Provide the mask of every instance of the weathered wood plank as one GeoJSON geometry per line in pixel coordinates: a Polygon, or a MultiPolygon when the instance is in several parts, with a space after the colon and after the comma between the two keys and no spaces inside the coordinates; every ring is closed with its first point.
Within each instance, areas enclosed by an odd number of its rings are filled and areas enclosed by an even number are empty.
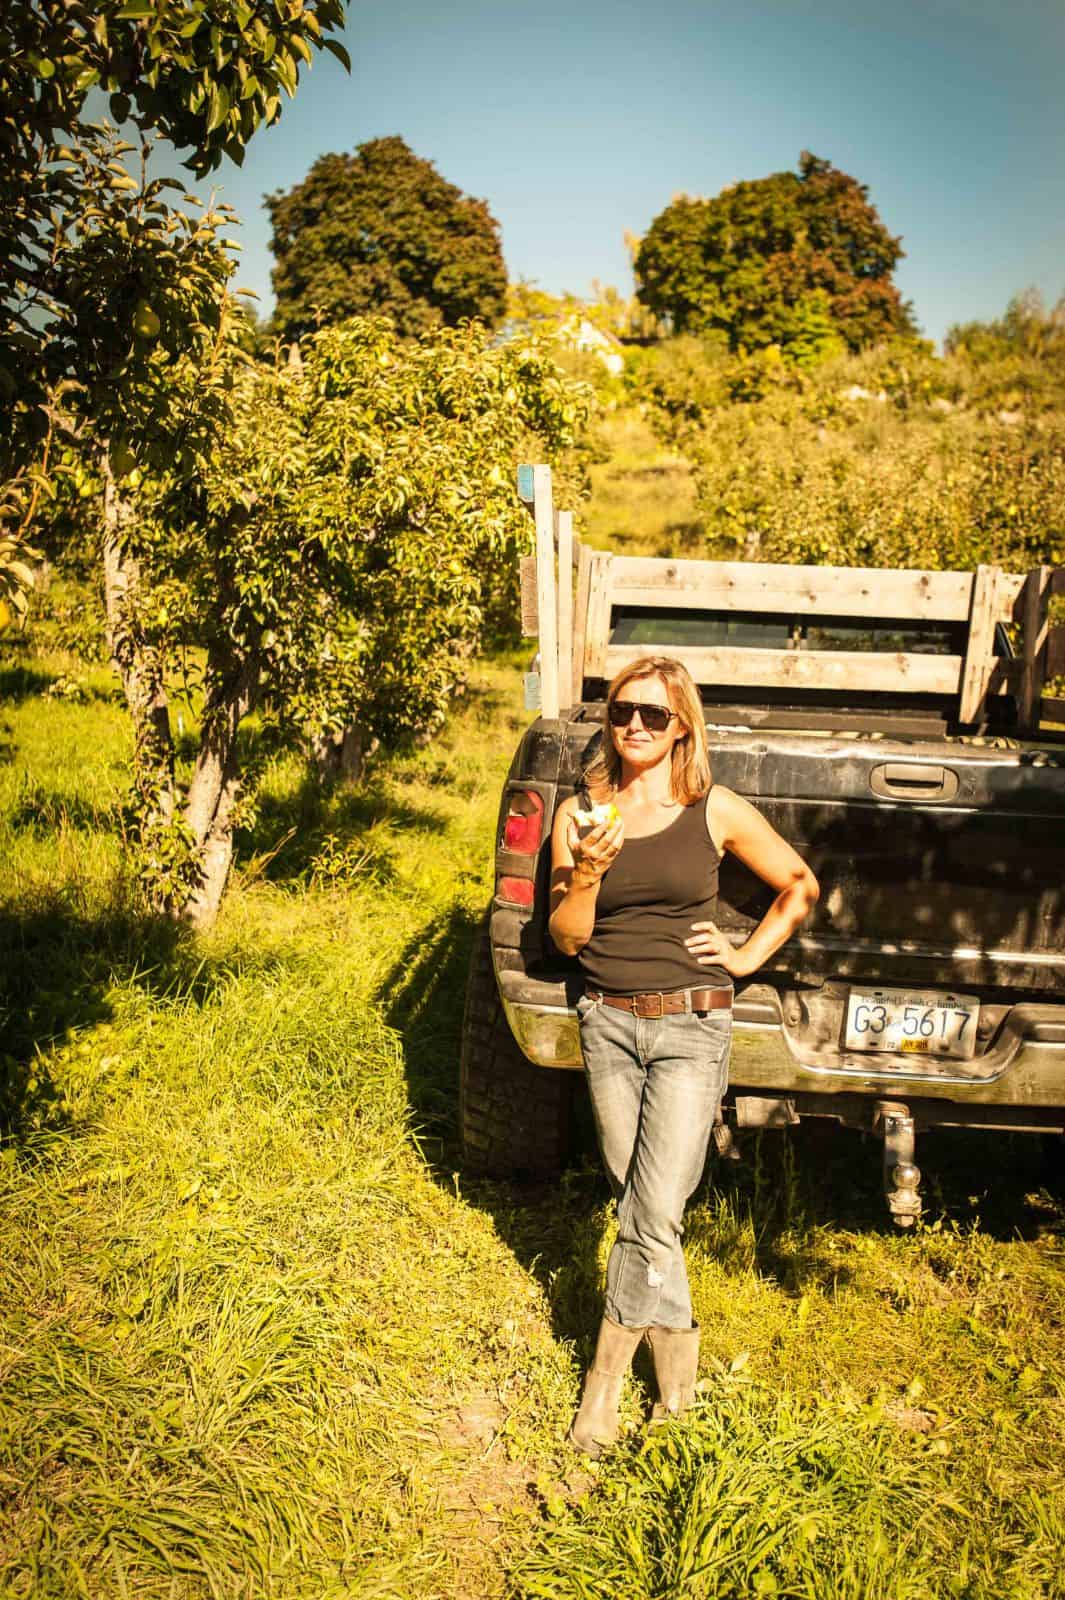
{"type": "Polygon", "coordinates": [[[964,661],[959,704],[959,722],[969,724],[978,721],[983,714],[994,661],[994,638],[999,568],[982,563],[977,568],[974,578],[968,640],[964,661]]]}
{"type": "Polygon", "coordinates": [[[594,552],[592,557],[584,648],[584,677],[603,677],[608,675],[606,665],[611,619],[611,568],[614,558],[606,552],[594,552]]]}
{"type": "Polygon", "coordinates": [[[1065,595],[1065,567],[1059,567],[1053,570],[1050,586],[1050,591],[1053,596],[1060,596],[1065,595]]]}
{"type": "Polygon", "coordinates": [[[1048,629],[1046,657],[1046,678],[1053,678],[1065,673],[1065,624],[1048,629]]]}
{"type": "Polygon", "coordinates": [[[1065,699],[1043,697],[1041,704],[1041,721],[1059,724],[1065,724],[1065,699]]]}
{"type": "Polygon", "coordinates": [[[541,709],[543,717],[550,719],[557,718],[560,710],[559,695],[553,504],[552,499],[551,468],[538,464],[533,467],[533,506],[536,530],[537,588],[540,651],[541,709]]]}
{"type": "Polygon", "coordinates": [[[1043,687],[1046,676],[1053,671],[1048,662],[1048,608],[1052,568],[1040,565],[1027,575],[1021,618],[1023,633],[1022,673],[1019,702],[1019,721],[1022,729],[1034,729],[1038,724],[1043,687]]]}
{"type": "MultiPolygon", "coordinates": [[[[613,570],[614,604],[764,612],[794,612],[872,618],[896,617],[944,621],[966,621],[971,611],[973,577],[971,573],[797,566],[765,563],[741,563],[638,557],[616,557],[613,570]]],[[[1001,620],[1009,618],[1025,578],[1010,574],[1001,587],[1001,620]]]]}
{"type": "Polygon", "coordinates": [[[559,511],[554,514],[558,561],[558,636],[557,647],[560,702],[568,707],[572,703],[570,696],[572,684],[573,594],[572,548],[573,540],[573,517],[570,511],[559,511]]]}
{"type": "MultiPolygon", "coordinates": [[[[964,662],[961,656],[861,652],[781,651],[727,647],[671,647],[667,653],[685,664],[699,685],[777,688],[788,687],[816,690],[839,690],[954,695],[959,693],[964,662]]],[[[627,663],[653,653],[645,646],[610,646],[598,676],[611,677],[627,663]]],[[[990,692],[1002,692],[1016,675],[1005,662],[997,662],[989,683],[990,692]]]]}
{"type": "Polygon", "coordinates": [[[521,631],[522,637],[536,637],[539,631],[538,618],[537,561],[536,554],[520,556],[519,561],[521,631]]]}
{"type": "Polygon", "coordinates": [[[999,600],[997,613],[999,621],[1019,621],[1027,580],[1027,574],[1017,574],[1004,572],[1000,568],[997,588],[999,600]]]}
{"type": "Polygon", "coordinates": [[[572,684],[572,704],[579,704],[583,698],[585,643],[589,601],[590,577],[594,553],[587,545],[579,542],[577,580],[572,659],[570,668],[572,684]]]}

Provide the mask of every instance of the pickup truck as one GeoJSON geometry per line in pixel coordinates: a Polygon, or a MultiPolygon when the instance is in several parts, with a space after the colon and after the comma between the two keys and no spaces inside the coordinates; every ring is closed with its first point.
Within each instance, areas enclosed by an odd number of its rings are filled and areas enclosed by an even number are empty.
{"type": "MultiPolygon", "coordinates": [[[[786,1126],[811,1115],[879,1135],[890,1213],[905,1228],[921,1213],[915,1135],[939,1125],[1065,1133],[1065,729],[1065,703],[1046,698],[1045,683],[1062,665],[1064,630],[1049,627],[1052,596],[1065,592],[1065,568],[1017,575],[984,566],[975,573],[825,568],[611,556],[574,542],[569,521],[550,507],[550,476],[541,468],[518,483],[537,520],[536,605],[529,605],[539,637],[543,708],[519,742],[502,792],[496,837],[495,892],[472,958],[461,1059],[461,1124],[467,1159],[485,1172],[542,1175],[558,1167],[566,1153],[569,1108],[581,1056],[575,1002],[582,986],[578,965],[555,950],[547,932],[551,828],[556,806],[575,790],[604,733],[606,684],[623,663],[646,652],[683,659],[701,689],[714,778],[749,798],[810,863],[822,887],[812,920],[752,979],[737,984],[729,1090],[715,1143],[726,1154],[738,1129],[786,1126]]],[[[768,904],[769,891],[731,856],[722,866],[719,925],[740,941],[768,904]]]]}

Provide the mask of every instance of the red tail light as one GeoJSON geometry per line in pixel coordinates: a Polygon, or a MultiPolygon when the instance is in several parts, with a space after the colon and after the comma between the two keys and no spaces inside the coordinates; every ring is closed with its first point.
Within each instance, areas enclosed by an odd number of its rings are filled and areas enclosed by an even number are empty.
{"type": "Polygon", "coordinates": [[[524,907],[531,907],[534,902],[534,884],[532,880],[510,876],[503,876],[498,879],[497,892],[499,898],[524,907]]]}
{"type": "Polygon", "coordinates": [[[521,853],[532,854],[538,850],[542,839],[544,816],[544,803],[540,795],[534,791],[515,790],[508,797],[508,812],[505,820],[502,843],[503,848],[521,853]]]}

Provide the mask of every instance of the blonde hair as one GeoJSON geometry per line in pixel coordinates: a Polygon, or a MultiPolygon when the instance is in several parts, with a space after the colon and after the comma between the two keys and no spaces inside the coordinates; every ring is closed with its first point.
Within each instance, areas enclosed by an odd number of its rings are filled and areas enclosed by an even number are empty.
{"type": "MultiPolygon", "coordinates": [[[[671,789],[673,798],[685,806],[705,796],[711,785],[711,771],[701,699],[687,668],[676,659],[664,656],[645,656],[631,662],[616,674],[607,691],[607,709],[629,683],[658,675],[665,683],[669,705],[685,728],[685,734],[674,743],[672,751],[671,789]]],[[[622,770],[621,758],[611,737],[608,716],[600,749],[583,776],[588,785],[608,788],[611,794],[617,792],[622,770]]]]}

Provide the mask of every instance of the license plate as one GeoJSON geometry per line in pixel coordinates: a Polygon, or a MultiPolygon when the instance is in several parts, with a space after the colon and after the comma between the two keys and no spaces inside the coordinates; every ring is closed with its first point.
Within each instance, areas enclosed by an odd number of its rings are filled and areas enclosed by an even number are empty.
{"type": "Polygon", "coordinates": [[[852,989],[849,994],[845,1048],[856,1050],[971,1058],[975,1053],[979,1000],[971,995],[852,989]]]}

